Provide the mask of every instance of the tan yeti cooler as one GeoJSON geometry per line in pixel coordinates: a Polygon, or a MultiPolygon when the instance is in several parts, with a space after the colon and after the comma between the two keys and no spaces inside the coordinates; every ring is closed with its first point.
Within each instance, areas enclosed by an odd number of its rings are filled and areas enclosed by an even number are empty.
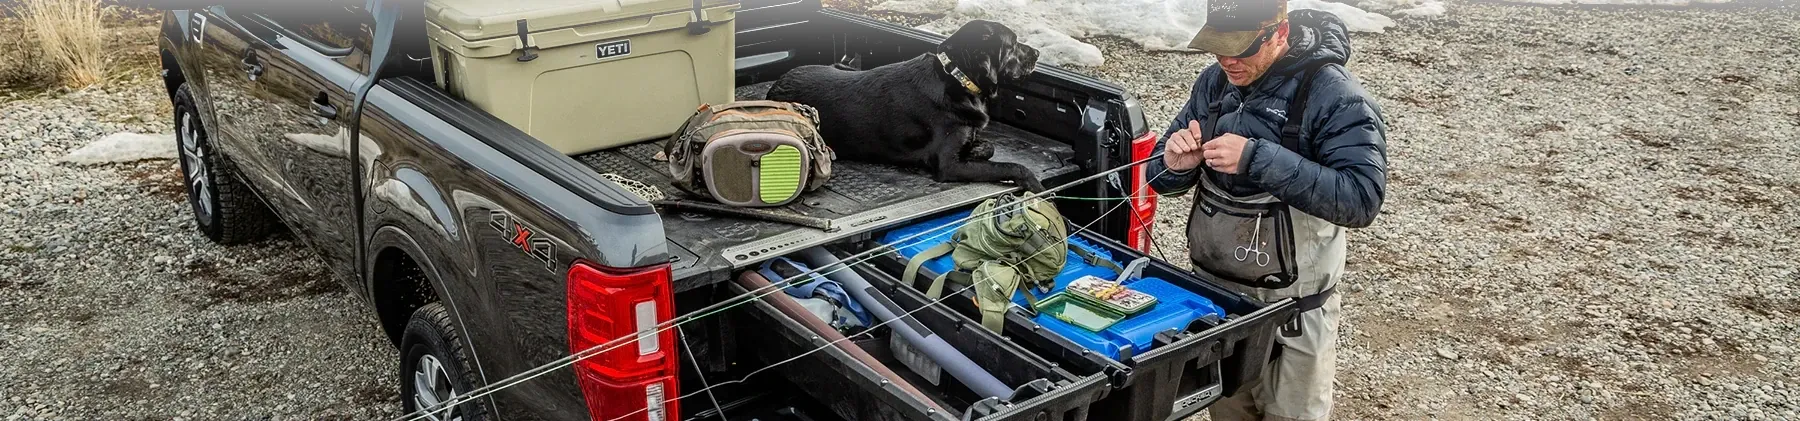
{"type": "Polygon", "coordinates": [[[428,0],[426,10],[438,86],[470,102],[566,154],[577,154],[670,136],[702,103],[719,104],[733,100],[736,1],[646,0],[428,0]],[[703,28],[705,33],[695,34],[691,27],[703,28]]]}

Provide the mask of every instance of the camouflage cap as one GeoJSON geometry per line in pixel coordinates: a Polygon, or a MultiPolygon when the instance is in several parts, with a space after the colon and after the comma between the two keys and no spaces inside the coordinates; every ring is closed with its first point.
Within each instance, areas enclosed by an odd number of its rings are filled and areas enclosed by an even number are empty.
{"type": "Polygon", "coordinates": [[[1265,28],[1279,23],[1287,19],[1288,0],[1208,0],[1206,23],[1190,43],[1188,47],[1230,57],[1238,56],[1249,50],[1258,39],[1265,28]]]}

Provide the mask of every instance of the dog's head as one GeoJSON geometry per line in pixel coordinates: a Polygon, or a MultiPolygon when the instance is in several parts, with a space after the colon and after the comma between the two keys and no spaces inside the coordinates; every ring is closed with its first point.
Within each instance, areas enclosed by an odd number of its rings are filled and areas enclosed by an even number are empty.
{"type": "Polygon", "coordinates": [[[939,48],[950,57],[953,63],[981,88],[983,96],[992,97],[997,95],[999,85],[1019,81],[1031,75],[1035,70],[1039,54],[1038,50],[1018,42],[1017,35],[1009,28],[999,23],[982,20],[974,20],[964,25],[941,44],[939,48]]]}

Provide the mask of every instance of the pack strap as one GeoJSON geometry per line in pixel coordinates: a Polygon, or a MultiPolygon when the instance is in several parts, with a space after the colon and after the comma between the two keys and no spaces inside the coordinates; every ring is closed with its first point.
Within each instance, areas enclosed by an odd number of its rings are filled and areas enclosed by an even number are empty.
{"type": "Polygon", "coordinates": [[[1086,249],[1081,247],[1072,245],[1069,249],[1084,261],[1087,265],[1109,269],[1117,273],[1123,273],[1124,269],[1111,260],[1105,259],[1086,249]]]}
{"type": "MultiPolygon", "coordinates": [[[[937,245],[921,252],[909,260],[901,279],[908,285],[913,285],[920,269],[925,262],[949,254],[954,248],[956,242],[952,241],[937,245]]],[[[936,277],[927,292],[927,296],[932,299],[937,299],[941,297],[944,284],[948,273],[936,277]]]]}
{"type": "MultiPolygon", "coordinates": [[[[935,277],[926,294],[929,299],[937,300],[943,296],[945,284],[967,285],[974,285],[975,281],[972,271],[954,270],[935,277]]],[[[976,310],[980,313],[981,324],[992,332],[1000,332],[1003,327],[1006,312],[1011,303],[996,310],[991,310],[982,306],[978,298],[974,298],[976,310]]],[[[1037,300],[1022,284],[1014,289],[1023,293],[1026,300],[1030,305],[1026,308],[1034,308],[1037,300]]],[[[987,262],[986,264],[999,264],[995,262],[987,262]]]]}
{"type": "Polygon", "coordinates": [[[1209,140],[1219,135],[1218,125],[1218,120],[1223,112],[1223,100],[1219,100],[1208,105],[1208,112],[1205,125],[1202,129],[1206,138],[1205,140],[1209,140]]]}
{"type": "Polygon", "coordinates": [[[1312,311],[1321,308],[1324,304],[1335,292],[1335,286],[1318,293],[1299,298],[1296,305],[1297,310],[1296,315],[1312,311]]]}
{"type": "Polygon", "coordinates": [[[1301,152],[1304,141],[1302,126],[1305,120],[1304,116],[1310,95],[1311,84],[1326,64],[1322,63],[1303,69],[1304,74],[1294,96],[1290,102],[1286,115],[1287,120],[1281,129],[1279,142],[1284,148],[1297,153],[1301,152]]]}
{"type": "MultiPolygon", "coordinates": [[[[997,311],[989,311],[982,309],[982,318],[981,322],[984,328],[988,329],[989,331],[998,333],[1003,331],[1004,327],[1006,313],[1012,307],[1009,301],[1008,306],[1004,307],[997,311]]],[[[1023,295],[1028,304],[1024,308],[1032,312],[1032,316],[1035,317],[1035,306],[1038,299],[1025,289],[1020,289],[1021,295],[1023,295]]]]}
{"type": "MultiPolygon", "coordinates": [[[[1318,293],[1302,297],[1296,300],[1296,311],[1287,322],[1278,329],[1280,335],[1290,338],[1304,336],[1304,326],[1301,319],[1304,314],[1321,308],[1335,292],[1335,286],[1318,293]]],[[[1279,358],[1285,348],[1280,342],[1276,342],[1271,354],[1271,361],[1279,358]]]]}
{"type": "MultiPolygon", "coordinates": [[[[1026,305],[1022,306],[1033,318],[1037,314],[1035,307],[1039,300],[1032,292],[1033,288],[1021,279],[1013,289],[1006,294],[1007,298],[998,309],[990,309],[981,306],[978,297],[976,305],[981,314],[981,323],[983,327],[993,332],[1000,333],[1004,327],[1005,315],[1015,305],[1012,301],[1012,292],[1016,292],[1024,298],[1026,305]]],[[[953,276],[951,281],[964,285],[972,285],[975,281],[972,276],[965,275],[959,279],[953,276]]],[[[1016,277],[1022,277],[1026,274],[1018,272],[1016,267],[1012,267],[1016,277]]],[[[1005,265],[997,262],[988,262],[983,265],[1005,265]]]]}
{"type": "Polygon", "coordinates": [[[738,100],[717,104],[702,104],[696,111],[710,111],[714,113],[718,113],[729,110],[763,108],[785,110],[804,114],[814,109],[809,105],[791,102],[767,100],[738,100]]]}

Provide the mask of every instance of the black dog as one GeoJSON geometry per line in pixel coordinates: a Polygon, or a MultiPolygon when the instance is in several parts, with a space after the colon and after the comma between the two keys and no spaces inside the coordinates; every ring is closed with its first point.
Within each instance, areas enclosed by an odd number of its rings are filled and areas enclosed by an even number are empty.
{"type": "Polygon", "coordinates": [[[863,71],[846,70],[838,66],[802,66],[787,73],[770,88],[767,99],[808,104],[820,110],[822,136],[841,158],[930,169],[939,182],[985,182],[1010,181],[1035,193],[1045,189],[1032,171],[1016,163],[992,162],[993,149],[973,137],[989,123],[986,104],[998,96],[1001,84],[1015,82],[1029,76],[1035,69],[1039,51],[1017,42],[1015,32],[998,23],[976,20],[966,24],[939,45],[937,54],[927,53],[910,60],[863,71]]]}

